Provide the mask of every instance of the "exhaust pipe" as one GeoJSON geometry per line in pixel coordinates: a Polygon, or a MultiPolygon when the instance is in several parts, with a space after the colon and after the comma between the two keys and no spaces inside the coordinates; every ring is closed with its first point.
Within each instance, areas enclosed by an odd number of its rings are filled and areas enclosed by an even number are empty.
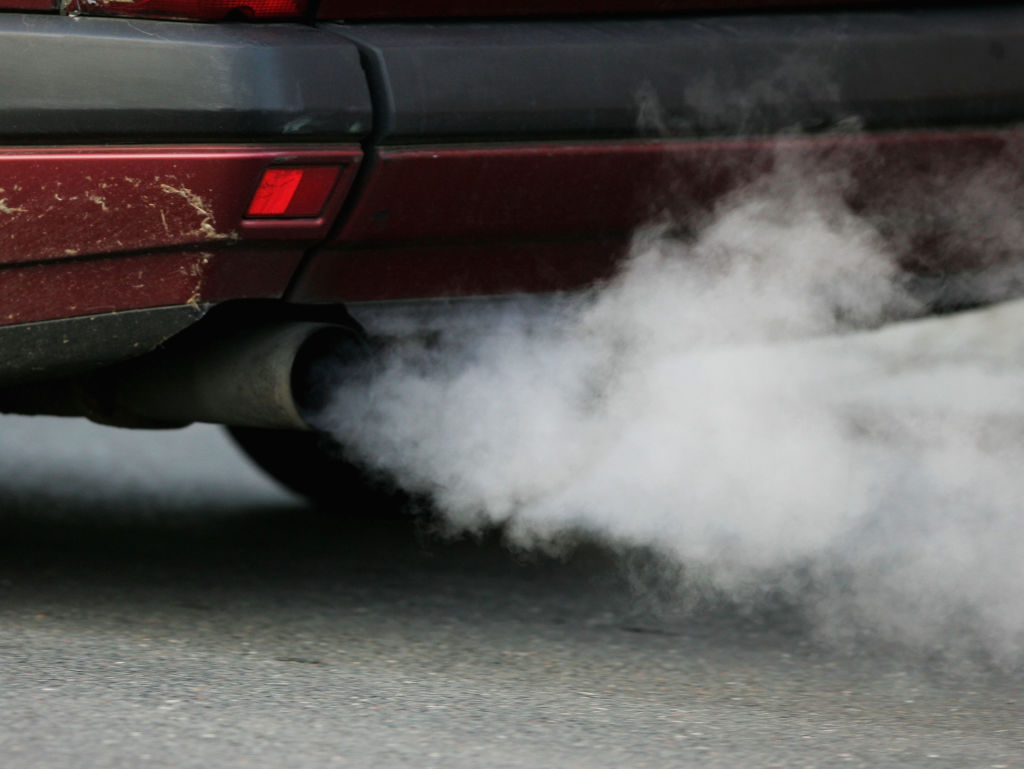
{"type": "Polygon", "coordinates": [[[315,323],[288,323],[183,335],[162,349],[79,378],[19,387],[0,396],[0,410],[16,413],[85,416],[97,422],[117,426],[151,428],[180,427],[197,421],[233,426],[278,429],[310,429],[310,419],[326,402],[330,392],[330,378],[350,364],[354,367],[367,361],[368,343],[357,330],[338,325],[315,323]]]}

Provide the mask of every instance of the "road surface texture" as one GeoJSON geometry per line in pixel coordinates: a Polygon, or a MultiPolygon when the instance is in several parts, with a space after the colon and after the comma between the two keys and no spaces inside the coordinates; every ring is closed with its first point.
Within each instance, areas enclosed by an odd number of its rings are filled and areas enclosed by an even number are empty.
{"type": "Polygon", "coordinates": [[[3,769],[288,767],[762,767],[779,766],[1024,767],[1024,674],[983,664],[961,665],[870,641],[831,646],[818,642],[795,608],[753,614],[724,606],[669,612],[633,589],[643,577],[642,555],[625,556],[597,543],[581,544],[562,557],[516,554],[503,547],[497,535],[455,542],[433,536],[423,526],[389,521],[359,524],[318,515],[257,475],[213,428],[137,434],[59,420],[11,418],[0,422],[0,759],[3,769]]]}

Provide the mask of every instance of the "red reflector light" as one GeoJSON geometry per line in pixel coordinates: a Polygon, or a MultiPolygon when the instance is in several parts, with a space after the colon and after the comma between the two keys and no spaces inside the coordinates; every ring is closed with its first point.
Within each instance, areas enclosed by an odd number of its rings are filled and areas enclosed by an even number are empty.
{"type": "Polygon", "coordinates": [[[309,166],[305,167],[273,167],[265,170],[246,214],[247,218],[314,218],[321,213],[341,172],[339,166],[309,166]]]}
{"type": "Polygon", "coordinates": [[[309,0],[68,0],[63,7],[64,12],[70,14],[141,17],[207,21],[216,21],[230,18],[270,19],[277,20],[303,18],[309,0]]]}

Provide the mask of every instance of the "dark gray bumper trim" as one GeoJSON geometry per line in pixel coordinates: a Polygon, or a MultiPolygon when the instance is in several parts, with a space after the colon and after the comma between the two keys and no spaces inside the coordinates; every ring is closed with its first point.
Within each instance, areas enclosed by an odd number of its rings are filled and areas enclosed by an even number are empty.
{"type": "Polygon", "coordinates": [[[204,24],[0,13],[0,141],[82,141],[126,139],[130,141],[248,139],[358,141],[372,130],[372,108],[357,48],[337,36],[299,24],[204,24]]]}
{"type": "Polygon", "coordinates": [[[184,305],[111,313],[0,327],[0,386],[47,378],[65,376],[140,355],[150,351],[175,334],[199,320],[204,315],[204,307],[184,305]]]}
{"type": "Polygon", "coordinates": [[[499,140],[542,137],[689,136],[752,135],[845,128],[890,129],[1007,123],[1024,119],[1024,7],[976,7],[967,9],[692,17],[674,19],[333,25],[335,33],[358,44],[376,73],[374,97],[382,107],[377,136],[392,143],[458,139],[499,140]]]}

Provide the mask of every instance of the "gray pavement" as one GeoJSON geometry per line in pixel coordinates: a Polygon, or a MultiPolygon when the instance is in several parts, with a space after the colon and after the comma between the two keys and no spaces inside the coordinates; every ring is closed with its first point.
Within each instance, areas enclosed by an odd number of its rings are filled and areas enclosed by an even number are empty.
{"type": "Polygon", "coordinates": [[[434,536],[423,523],[345,521],[317,514],[255,474],[212,427],[173,433],[129,433],[58,420],[0,420],[0,765],[6,769],[74,767],[547,767],[824,766],[1024,767],[1024,672],[948,659],[866,638],[837,645],[822,642],[796,605],[755,611],[706,602],[682,608],[659,596],[658,577],[645,577],[645,555],[581,541],[559,557],[510,552],[495,534],[453,541],[434,536]]]}

